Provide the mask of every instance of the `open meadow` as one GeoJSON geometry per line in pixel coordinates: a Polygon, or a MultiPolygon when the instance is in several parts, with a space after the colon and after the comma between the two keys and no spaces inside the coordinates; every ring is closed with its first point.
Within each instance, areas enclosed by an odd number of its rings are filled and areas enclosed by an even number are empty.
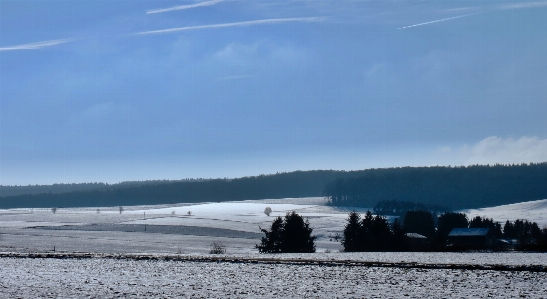
{"type": "MultiPolygon", "coordinates": [[[[54,298],[58,297],[101,298],[270,298],[394,298],[404,296],[412,298],[490,297],[501,298],[544,298],[547,290],[547,254],[507,252],[501,253],[343,253],[337,236],[341,235],[349,209],[327,206],[324,198],[302,198],[235,202],[122,207],[99,208],[49,209],[13,209],[0,211],[0,249],[1,255],[0,298],[54,298]],[[258,227],[268,228],[275,216],[282,216],[291,211],[295,211],[309,220],[317,239],[317,254],[259,254],[254,247],[263,235],[258,227]],[[212,243],[222,243],[227,251],[220,255],[209,254],[212,243]],[[266,207],[273,209],[269,217],[264,212],[266,207]]],[[[533,204],[523,203],[524,208],[532,206],[536,211],[545,206],[541,200],[533,204]]],[[[519,218],[527,212],[513,207],[514,216],[519,218]]],[[[484,208],[485,216],[491,217],[484,208]]],[[[529,219],[536,222],[542,218],[529,219]]]]}

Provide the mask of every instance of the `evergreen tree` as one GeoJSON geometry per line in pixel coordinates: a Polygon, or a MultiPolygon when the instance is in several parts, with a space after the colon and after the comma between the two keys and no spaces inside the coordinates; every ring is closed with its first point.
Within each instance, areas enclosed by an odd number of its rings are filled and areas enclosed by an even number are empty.
{"type": "Polygon", "coordinates": [[[352,252],[359,251],[359,236],[361,229],[361,219],[360,214],[355,212],[351,212],[348,216],[346,225],[344,229],[343,236],[341,243],[344,247],[344,252],[352,252]]]}
{"type": "Polygon", "coordinates": [[[437,233],[439,243],[444,244],[449,233],[455,228],[467,228],[469,224],[468,218],[465,213],[446,212],[439,216],[438,220],[437,233]]]}
{"type": "Polygon", "coordinates": [[[261,253],[275,253],[280,252],[280,247],[279,243],[281,238],[281,232],[283,229],[283,220],[281,217],[277,217],[273,222],[270,230],[269,231],[265,229],[260,228],[260,230],[266,235],[261,238],[261,244],[254,245],[259,251],[261,253]]]}
{"type": "Polygon", "coordinates": [[[361,225],[361,230],[359,234],[359,251],[372,251],[373,246],[372,241],[372,234],[373,224],[374,218],[371,211],[367,211],[364,218],[362,218],[361,225]]]}
{"type": "Polygon", "coordinates": [[[407,233],[417,233],[426,237],[429,238],[433,237],[435,234],[435,226],[433,216],[429,211],[424,211],[419,210],[415,211],[409,211],[405,214],[403,224],[404,222],[404,228],[407,233]]]}
{"type": "Polygon", "coordinates": [[[286,214],[281,232],[280,245],[280,251],[288,253],[310,253],[315,252],[315,242],[314,244],[315,237],[311,235],[313,229],[311,228],[307,219],[305,220],[299,215],[293,211],[293,212],[286,214]]]}
{"type": "Polygon", "coordinates": [[[398,219],[395,219],[391,226],[390,225],[392,236],[390,242],[390,246],[389,246],[391,251],[406,251],[407,249],[407,242],[404,229],[398,219]]]}
{"type": "Polygon", "coordinates": [[[293,253],[308,253],[315,252],[315,236],[310,236],[313,230],[310,226],[309,222],[293,211],[292,213],[287,213],[284,218],[278,217],[273,221],[272,226],[269,231],[265,229],[260,230],[266,235],[261,238],[261,243],[254,246],[262,253],[276,253],[280,252],[293,253]]]}

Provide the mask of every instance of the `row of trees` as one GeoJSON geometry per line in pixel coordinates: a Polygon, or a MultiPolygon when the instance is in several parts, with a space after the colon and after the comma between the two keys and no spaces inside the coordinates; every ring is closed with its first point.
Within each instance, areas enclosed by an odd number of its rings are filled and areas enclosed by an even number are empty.
{"type": "Polygon", "coordinates": [[[437,217],[429,211],[408,211],[402,219],[402,224],[397,218],[393,223],[389,223],[383,216],[377,215],[375,216],[368,210],[363,218],[357,212],[351,212],[348,216],[341,243],[344,247],[344,251],[350,252],[359,251],[395,251],[424,250],[429,251],[444,250],[449,233],[455,228],[489,228],[493,233],[495,238],[517,239],[520,245],[517,249],[547,250],[547,228],[540,229],[536,223],[525,220],[507,221],[502,229],[501,224],[490,218],[477,216],[469,221],[466,215],[462,213],[446,212],[437,217]],[[412,239],[406,236],[407,233],[414,233],[424,236],[428,239],[418,246],[412,239]]]}
{"type": "Polygon", "coordinates": [[[356,177],[362,175],[365,171],[347,171],[319,170],[315,171],[299,171],[239,178],[235,179],[188,180],[178,181],[154,181],[108,185],[103,184],[62,185],[66,187],[50,186],[26,187],[0,186],[0,208],[35,208],[62,207],[97,207],[164,204],[221,201],[244,200],[271,198],[282,198],[320,196],[325,185],[338,178],[356,177]],[[29,192],[22,195],[21,192],[29,192]]]}
{"type": "Polygon", "coordinates": [[[547,163],[533,164],[455,167],[409,167],[367,170],[361,177],[339,178],[326,185],[323,195],[331,200],[332,205],[339,206],[348,206],[371,207],[383,200],[406,202],[421,202],[427,205],[444,205],[451,209],[476,208],[500,205],[547,198],[547,163]]]}

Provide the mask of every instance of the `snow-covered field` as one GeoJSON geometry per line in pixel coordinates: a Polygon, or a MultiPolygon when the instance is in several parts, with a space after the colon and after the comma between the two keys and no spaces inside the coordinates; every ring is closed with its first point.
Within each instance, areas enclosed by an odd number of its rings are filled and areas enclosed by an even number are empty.
{"type": "Polygon", "coordinates": [[[465,211],[470,219],[476,216],[485,216],[487,217],[503,223],[507,220],[513,221],[517,219],[525,219],[533,222],[537,222],[540,228],[547,226],[547,199],[524,202],[514,204],[504,205],[479,209],[473,209],[465,211]]]}
{"type": "Polygon", "coordinates": [[[391,268],[305,265],[278,265],[176,261],[156,261],[101,259],[23,259],[3,258],[0,279],[0,297],[5,298],[405,298],[544,298],[547,287],[547,273],[529,272],[391,268]]]}
{"type": "MultiPolygon", "coordinates": [[[[173,255],[189,258],[185,261],[143,260],[102,258],[82,259],[22,258],[0,257],[0,298],[88,297],[93,298],[133,297],[138,298],[160,297],[173,298],[325,298],[424,297],[510,297],[545,298],[547,279],[546,273],[478,270],[428,269],[358,266],[335,266],[251,263],[197,262],[201,257],[212,258],[208,253],[213,242],[219,242],[226,246],[225,258],[257,258],[272,256],[279,260],[313,260],[343,262],[414,263],[429,265],[531,265],[547,267],[547,254],[539,253],[340,253],[341,245],[333,236],[342,232],[349,209],[328,207],[324,198],[306,198],[214,203],[124,207],[122,214],[117,207],[95,208],[58,209],[55,214],[50,209],[24,209],[0,210],[0,252],[30,253],[35,252],[138,254],[161,256],[173,255]],[[262,235],[258,227],[268,228],[275,216],[282,216],[292,210],[309,219],[317,237],[317,254],[294,254],[260,255],[254,247],[262,235]],[[264,214],[265,207],[271,207],[273,211],[270,217],[264,214]]],[[[468,211],[471,217],[477,215],[491,217],[498,221],[526,219],[545,225],[546,200],[468,211]]]]}

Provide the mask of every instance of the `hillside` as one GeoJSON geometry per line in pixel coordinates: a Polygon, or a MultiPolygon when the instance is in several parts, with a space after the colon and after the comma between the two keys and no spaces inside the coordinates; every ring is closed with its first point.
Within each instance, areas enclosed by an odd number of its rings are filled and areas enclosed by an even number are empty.
{"type": "Polygon", "coordinates": [[[434,205],[445,206],[451,209],[468,209],[502,205],[547,198],[547,163],[534,164],[454,167],[410,167],[345,171],[324,170],[302,171],[229,179],[130,182],[111,185],[103,184],[92,184],[76,185],[70,190],[71,185],[33,186],[16,186],[4,187],[0,190],[9,190],[13,195],[0,197],[0,208],[88,207],[113,206],[146,205],[264,199],[294,198],[324,196],[329,198],[334,206],[372,207],[378,202],[384,200],[406,201],[434,205]],[[35,194],[20,194],[31,191],[35,194]]]}

